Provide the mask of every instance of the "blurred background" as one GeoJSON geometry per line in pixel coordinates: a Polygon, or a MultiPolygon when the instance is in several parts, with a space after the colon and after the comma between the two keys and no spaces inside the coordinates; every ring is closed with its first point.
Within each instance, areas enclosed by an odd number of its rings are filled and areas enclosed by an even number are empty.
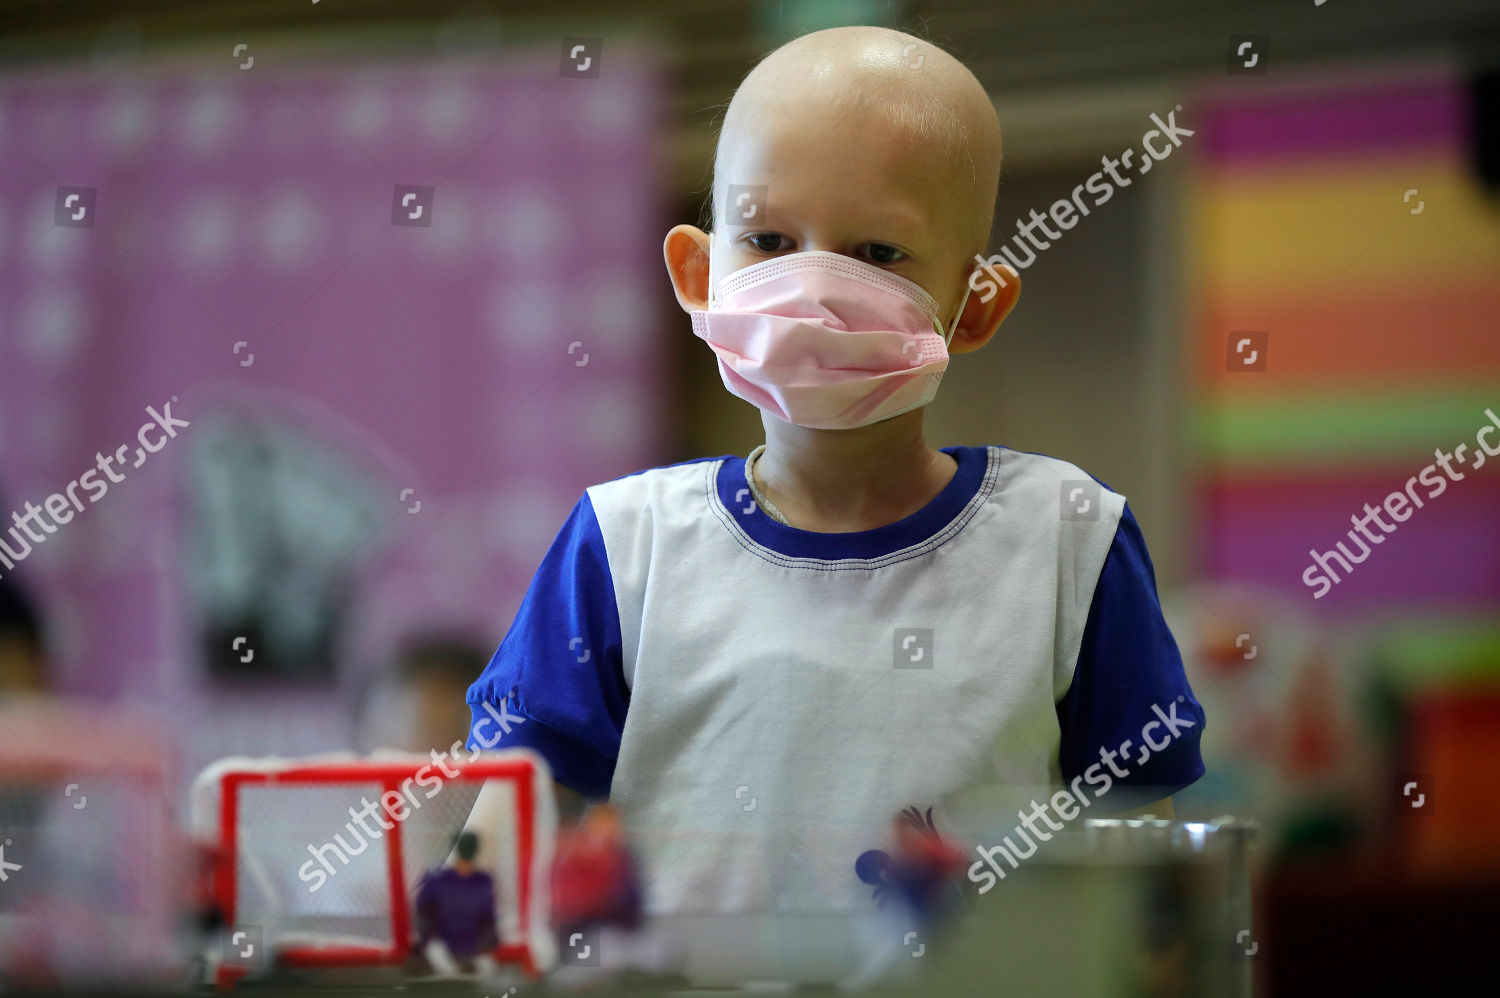
{"type": "MultiPolygon", "coordinates": [[[[1035,257],[1020,306],[985,351],[955,359],[927,419],[932,444],[1000,444],[1070,459],[1129,497],[1151,546],[1163,601],[1207,713],[1205,779],[1178,797],[1179,816],[1259,818],[1255,975],[1265,993],[1290,994],[1330,967],[1347,987],[1394,980],[1372,951],[1450,963],[1496,915],[1500,842],[1500,470],[1478,462],[1500,395],[1500,8],[1480,0],[1071,3],[857,0],[442,2],[0,3],[0,511],[78,507],[68,524],[0,537],[0,698],[60,699],[87,716],[122,714],[169,762],[173,787],[221,755],[444,747],[467,734],[463,692],[505,632],[539,560],[584,487],[646,467],[749,449],[761,440],[758,412],[730,395],[671,295],[659,248],[670,225],[704,218],[717,123],[736,83],[761,55],[792,36],[841,23],[899,26],[957,54],[991,91],[1006,138],[993,248],[1126,150],[1171,111],[1191,136],[1035,257]],[[1448,486],[1358,558],[1349,522],[1461,445],[1448,486]],[[1321,597],[1303,571],[1342,541],[1356,561],[1321,597]]],[[[86,726],[56,736],[88,753],[86,726]]]]}

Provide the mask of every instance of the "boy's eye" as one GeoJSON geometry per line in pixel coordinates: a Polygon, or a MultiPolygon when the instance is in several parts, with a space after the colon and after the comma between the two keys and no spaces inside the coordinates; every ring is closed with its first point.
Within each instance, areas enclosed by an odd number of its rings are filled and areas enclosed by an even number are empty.
{"type": "Polygon", "coordinates": [[[891,245],[877,242],[871,242],[864,247],[864,253],[871,262],[878,264],[888,264],[896,262],[904,256],[903,252],[891,245]]]}
{"type": "Polygon", "coordinates": [[[776,233],[756,233],[746,237],[751,245],[761,252],[776,252],[787,248],[789,241],[786,237],[776,233]]]}

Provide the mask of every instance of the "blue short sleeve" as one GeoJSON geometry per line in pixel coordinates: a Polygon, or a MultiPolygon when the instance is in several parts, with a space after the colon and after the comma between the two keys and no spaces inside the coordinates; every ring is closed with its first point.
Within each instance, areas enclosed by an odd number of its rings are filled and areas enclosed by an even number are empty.
{"type": "Polygon", "coordinates": [[[1060,768],[1065,783],[1090,772],[1096,777],[1108,772],[1112,784],[1133,788],[1132,801],[1119,800],[1122,805],[1165,797],[1190,785],[1205,772],[1198,743],[1206,719],[1189,686],[1179,650],[1166,624],[1159,601],[1153,567],[1138,525],[1127,503],[1101,571],[1090,608],[1070,688],[1056,706],[1061,730],[1060,768]],[[1107,771],[1098,764],[1114,761],[1107,771]]]}
{"type": "Polygon", "coordinates": [[[619,618],[604,540],[587,492],[578,501],[539,566],[511,626],[488,665],[466,695],[472,713],[469,748],[531,748],[546,758],[557,781],[587,796],[596,798],[608,796],[630,694],[623,678],[619,618]]]}

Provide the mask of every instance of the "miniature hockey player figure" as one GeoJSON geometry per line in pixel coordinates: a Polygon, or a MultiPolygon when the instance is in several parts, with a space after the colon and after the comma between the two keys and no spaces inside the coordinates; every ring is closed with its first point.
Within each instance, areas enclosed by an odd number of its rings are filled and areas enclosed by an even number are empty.
{"type": "Polygon", "coordinates": [[[468,969],[490,974],[494,970],[493,952],[498,945],[494,882],[490,875],[477,868],[473,862],[478,850],[478,838],[473,832],[462,832],[456,840],[456,856],[452,865],[427,872],[418,888],[415,904],[415,918],[419,949],[438,975],[454,976],[468,969]]]}
{"type": "MultiPolygon", "coordinates": [[[[855,873],[862,881],[875,887],[874,898],[881,917],[874,923],[870,936],[864,940],[865,956],[859,969],[841,985],[847,990],[862,990],[890,973],[914,945],[924,950],[927,942],[943,928],[944,917],[962,902],[963,890],[957,876],[965,864],[965,853],[938,833],[928,809],[925,815],[909,807],[894,820],[895,856],[880,850],[869,850],[856,858],[855,873]]],[[[906,961],[909,971],[913,963],[906,961]]]]}
{"type": "Polygon", "coordinates": [[[626,972],[656,975],[667,973],[669,960],[659,940],[643,924],[644,898],[636,862],[626,840],[617,811],[607,803],[596,803],[570,828],[560,834],[551,876],[552,925],[558,930],[564,973],[554,975],[550,982],[567,990],[572,975],[581,983],[597,975],[582,968],[597,968],[598,975],[609,976],[626,972]],[[598,948],[597,956],[589,958],[589,946],[598,948]]]}
{"type": "Polygon", "coordinates": [[[626,845],[617,812],[609,803],[599,803],[592,806],[572,828],[559,835],[551,882],[552,922],[565,939],[572,932],[601,925],[632,929],[639,927],[642,909],[642,895],[634,858],[626,845]]]}
{"type": "Polygon", "coordinates": [[[865,882],[875,886],[874,899],[882,910],[894,901],[915,927],[931,925],[962,896],[955,878],[964,865],[965,853],[939,835],[932,822],[930,808],[925,816],[909,807],[893,822],[897,854],[893,857],[880,850],[869,850],[856,860],[856,874],[865,882]]]}
{"type": "Polygon", "coordinates": [[[931,822],[931,808],[923,819],[913,808],[896,820],[897,853],[894,866],[896,884],[907,906],[919,923],[925,926],[932,925],[957,903],[959,892],[955,879],[965,864],[965,854],[941,836],[931,822]]]}

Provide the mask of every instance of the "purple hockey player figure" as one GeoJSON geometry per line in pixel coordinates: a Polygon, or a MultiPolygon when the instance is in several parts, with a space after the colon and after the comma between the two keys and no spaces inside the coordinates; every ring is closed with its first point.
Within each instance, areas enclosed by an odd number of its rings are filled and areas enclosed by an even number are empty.
{"type": "Polygon", "coordinates": [[[473,832],[463,832],[457,838],[453,864],[429,871],[419,884],[414,905],[418,949],[437,974],[453,976],[465,971],[492,972],[495,966],[493,954],[499,943],[496,925],[495,885],[492,877],[473,863],[478,851],[478,838],[473,832]]]}

